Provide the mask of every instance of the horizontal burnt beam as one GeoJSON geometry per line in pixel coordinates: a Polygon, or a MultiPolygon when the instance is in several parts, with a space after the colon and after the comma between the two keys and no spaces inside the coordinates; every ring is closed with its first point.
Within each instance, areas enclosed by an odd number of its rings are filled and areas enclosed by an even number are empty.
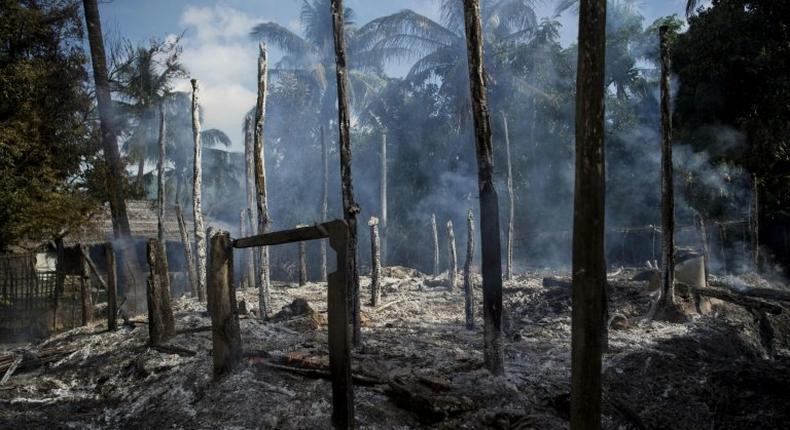
{"type": "Polygon", "coordinates": [[[305,227],[269,233],[233,240],[233,248],[243,248],[280,245],[290,243],[328,238],[332,224],[339,222],[344,222],[341,220],[335,220],[326,223],[305,227]]]}

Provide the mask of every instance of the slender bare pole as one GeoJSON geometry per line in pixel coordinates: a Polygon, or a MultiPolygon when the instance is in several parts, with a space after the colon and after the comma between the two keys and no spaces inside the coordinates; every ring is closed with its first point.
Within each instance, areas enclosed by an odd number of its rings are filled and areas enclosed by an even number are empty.
{"type": "Polygon", "coordinates": [[[333,22],[334,42],[336,61],[336,71],[338,98],[338,119],[342,193],[344,217],[349,229],[349,250],[347,255],[350,275],[349,283],[349,307],[351,311],[353,332],[352,333],[352,343],[356,347],[361,345],[360,298],[359,289],[359,276],[356,262],[358,242],[357,223],[356,216],[361,211],[354,198],[351,165],[351,157],[349,91],[349,80],[346,62],[346,44],[344,34],[344,9],[342,0],[331,0],[330,5],[333,22]]]}
{"type": "Polygon", "coordinates": [[[190,290],[192,293],[193,297],[198,297],[198,285],[196,264],[192,250],[192,245],[188,233],[180,204],[176,203],[175,209],[185,255],[185,263],[187,268],[187,272],[190,284],[190,290]]]}
{"type": "Polygon", "coordinates": [[[380,301],[381,289],[380,281],[381,283],[380,239],[378,226],[379,224],[379,219],[375,217],[371,217],[368,223],[370,229],[371,243],[371,284],[370,288],[371,302],[371,306],[378,306],[380,301]]]}
{"type": "Polygon", "coordinates": [[[467,216],[467,228],[468,232],[466,257],[464,267],[463,281],[465,301],[465,314],[466,328],[470,330],[474,330],[474,302],[473,285],[471,267],[473,263],[474,253],[474,218],[472,210],[469,208],[467,216]]]}
{"type": "Polygon", "coordinates": [[[433,275],[438,277],[439,273],[439,255],[438,232],[436,220],[436,215],[432,213],[431,221],[433,244],[433,275]]]}
{"type": "Polygon", "coordinates": [[[464,11],[472,111],[475,129],[475,142],[478,165],[478,175],[480,206],[483,294],[484,344],[484,361],[487,369],[494,375],[504,375],[504,350],[502,328],[502,280],[501,251],[498,198],[494,185],[493,170],[493,147],[491,136],[490,118],[487,99],[483,55],[484,44],[479,0],[464,0],[464,11]]]}
{"type": "Polygon", "coordinates": [[[576,107],[576,174],[575,181],[572,280],[572,313],[571,430],[599,429],[601,425],[601,357],[604,346],[604,331],[606,266],[604,247],[605,168],[604,159],[604,72],[606,17],[606,0],[581,0],[579,14],[579,41],[576,107]]]}
{"type": "Polygon", "coordinates": [[[117,299],[117,271],[115,254],[112,243],[109,242],[105,244],[105,254],[107,269],[107,307],[108,329],[110,331],[117,331],[117,316],[118,306],[117,299]]]}
{"type": "Polygon", "coordinates": [[[387,194],[388,181],[387,172],[387,134],[382,132],[381,141],[380,168],[380,203],[381,217],[380,222],[381,264],[385,264],[386,260],[386,244],[388,219],[387,194]]]}
{"type": "Polygon", "coordinates": [[[452,291],[457,287],[457,256],[455,238],[452,221],[448,221],[446,227],[447,227],[448,245],[448,277],[449,287],[452,291]]]}
{"type": "MultiPolygon", "coordinates": [[[[321,214],[321,221],[326,223],[328,212],[328,188],[329,176],[328,147],[325,136],[324,125],[321,125],[320,130],[320,137],[322,152],[322,180],[323,186],[322,191],[321,214]]],[[[322,282],[327,282],[327,240],[321,240],[320,245],[320,276],[322,282]]]]}
{"type": "MultiPolygon", "coordinates": [[[[257,219],[255,218],[256,202],[255,175],[254,148],[254,120],[252,116],[246,115],[244,125],[245,151],[245,175],[246,197],[246,211],[249,218],[248,222],[253,226],[257,226],[257,219]]],[[[255,251],[247,248],[244,252],[246,259],[247,272],[246,275],[248,285],[255,287],[255,276],[256,270],[255,265],[255,251]]],[[[255,229],[248,229],[248,234],[252,235],[255,234],[255,229]]]]}
{"type": "Polygon", "coordinates": [[[158,243],[161,248],[160,252],[161,256],[160,263],[162,267],[161,273],[163,274],[161,281],[163,288],[170,292],[170,283],[168,275],[169,269],[166,248],[166,242],[164,222],[165,218],[165,174],[166,152],[166,130],[165,109],[164,104],[160,104],[159,109],[160,123],[158,141],[158,148],[159,150],[157,168],[157,203],[158,207],[157,230],[158,243]]]}
{"type": "Polygon", "coordinates": [[[749,220],[751,245],[752,261],[755,270],[759,270],[760,266],[759,237],[760,222],[759,219],[760,213],[759,184],[757,175],[755,174],[752,179],[753,193],[749,220]]]}
{"type": "Polygon", "coordinates": [[[206,299],[206,289],[207,251],[206,232],[203,218],[201,202],[202,198],[202,156],[201,129],[199,109],[199,97],[198,82],[195,78],[191,80],[193,92],[192,97],[192,121],[194,148],[193,189],[193,207],[194,231],[197,257],[196,262],[197,286],[198,300],[203,303],[206,299]]]}
{"type": "MultiPolygon", "coordinates": [[[[258,235],[268,232],[269,222],[267,188],[265,162],[264,129],[266,102],[268,87],[268,65],[267,50],[265,44],[261,43],[259,47],[258,78],[258,96],[256,104],[254,131],[254,152],[255,178],[257,197],[258,235]]],[[[269,252],[268,247],[259,247],[259,272],[258,276],[260,317],[264,318],[270,310],[269,305],[269,278],[270,274],[269,267],[269,252]]]]}
{"type": "Polygon", "coordinates": [[[503,131],[505,139],[506,155],[506,179],[509,202],[509,208],[508,225],[506,258],[505,273],[504,278],[511,281],[513,273],[512,270],[514,242],[514,226],[515,204],[511,156],[508,122],[505,112],[501,112],[503,123],[503,131]]]}

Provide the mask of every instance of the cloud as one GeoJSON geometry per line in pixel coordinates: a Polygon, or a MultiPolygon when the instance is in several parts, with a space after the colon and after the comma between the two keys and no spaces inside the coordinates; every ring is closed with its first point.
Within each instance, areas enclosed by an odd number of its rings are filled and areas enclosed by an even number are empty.
{"type": "MultiPolygon", "coordinates": [[[[257,72],[257,45],[248,35],[254,24],[265,20],[227,6],[216,5],[207,7],[188,6],[183,10],[179,24],[187,30],[182,41],[183,49],[182,60],[191,77],[199,80],[201,91],[201,104],[204,110],[204,127],[221,129],[230,137],[233,143],[232,149],[239,151],[243,146],[241,127],[243,115],[254,105],[256,97],[255,77],[257,72]]],[[[191,91],[190,83],[186,80],[177,84],[177,89],[183,91],[191,91]]]]}

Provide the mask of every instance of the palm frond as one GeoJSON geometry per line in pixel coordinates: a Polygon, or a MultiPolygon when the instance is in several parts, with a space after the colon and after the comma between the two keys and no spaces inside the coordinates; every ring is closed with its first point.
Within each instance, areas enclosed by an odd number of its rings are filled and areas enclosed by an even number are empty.
{"type": "Polygon", "coordinates": [[[288,54],[300,56],[306,56],[314,51],[313,46],[305,40],[285,27],[273,22],[264,22],[254,26],[251,35],[254,39],[263,40],[268,43],[276,46],[288,54]]]}
{"type": "Polygon", "coordinates": [[[231,141],[229,137],[223,132],[217,129],[208,129],[201,132],[201,139],[204,144],[209,147],[214,147],[223,146],[227,147],[231,146],[231,141]]]}

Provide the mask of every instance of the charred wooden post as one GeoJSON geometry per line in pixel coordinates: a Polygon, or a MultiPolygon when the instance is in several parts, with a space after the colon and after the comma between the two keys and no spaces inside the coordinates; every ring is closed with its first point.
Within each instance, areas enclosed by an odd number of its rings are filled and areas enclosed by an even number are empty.
{"type": "MultiPolygon", "coordinates": [[[[264,234],[268,231],[269,222],[264,139],[264,131],[266,100],[268,91],[268,59],[266,45],[262,42],[259,46],[258,77],[258,94],[256,104],[254,126],[254,160],[257,210],[258,222],[258,234],[264,234]]],[[[264,319],[270,310],[269,295],[270,279],[269,252],[267,247],[261,247],[259,251],[258,259],[259,265],[257,279],[259,290],[259,316],[264,319]]]]}
{"type": "Polygon", "coordinates": [[[149,340],[151,345],[160,345],[175,335],[175,323],[171,305],[170,294],[168,290],[164,288],[164,284],[162,279],[168,275],[162,272],[163,268],[161,261],[161,246],[156,239],[149,239],[147,245],[147,258],[149,266],[149,275],[147,283],[147,298],[149,321],[149,340]]]}
{"type": "Polygon", "coordinates": [[[196,274],[198,299],[202,302],[206,302],[206,236],[201,204],[202,198],[202,159],[201,128],[199,110],[199,104],[198,83],[196,79],[192,79],[192,103],[191,107],[192,113],[192,123],[194,147],[193,182],[193,208],[194,230],[196,249],[196,274]]]}
{"type": "Polygon", "coordinates": [[[726,242],[727,238],[725,225],[721,223],[718,224],[719,233],[719,237],[720,253],[721,259],[723,266],[723,271],[725,274],[729,273],[728,266],[728,256],[726,250],[726,242]]]}
{"type": "Polygon", "coordinates": [[[334,428],[345,429],[355,429],[354,412],[354,399],[351,368],[351,352],[352,336],[350,332],[352,312],[349,305],[349,299],[351,283],[348,278],[353,275],[348,261],[351,257],[348,253],[350,249],[348,242],[351,238],[351,232],[344,221],[339,220],[321,225],[327,228],[329,235],[330,245],[336,253],[336,264],[337,270],[329,275],[328,294],[328,326],[329,362],[332,379],[332,398],[333,404],[332,421],[334,428]]]}
{"type": "Polygon", "coordinates": [[[219,377],[233,371],[241,361],[242,351],[239,323],[239,318],[233,276],[233,248],[229,233],[221,231],[213,234],[210,239],[210,268],[208,280],[208,288],[209,302],[212,325],[212,343],[213,373],[215,378],[219,377]]]}
{"type": "MultiPolygon", "coordinates": [[[[250,115],[246,115],[244,125],[245,151],[245,177],[246,199],[246,207],[247,225],[251,226],[248,230],[250,235],[256,234],[255,227],[257,223],[254,212],[256,203],[254,141],[254,118],[250,115]]],[[[244,252],[246,263],[246,276],[247,284],[251,287],[255,287],[256,266],[254,250],[245,250],[244,252]]]]}
{"type": "Polygon", "coordinates": [[[466,328],[470,330],[474,330],[474,302],[473,285],[471,267],[473,263],[474,253],[474,219],[472,210],[469,208],[467,216],[467,227],[468,233],[466,258],[464,266],[464,273],[463,278],[465,302],[465,314],[466,328]]]}
{"type": "MultiPolygon", "coordinates": [[[[298,245],[299,255],[299,285],[304,286],[308,281],[307,274],[306,241],[299,241],[298,245]]],[[[307,227],[304,225],[298,225],[297,228],[307,227]]]]}
{"type": "Polygon", "coordinates": [[[81,305],[82,325],[84,326],[89,324],[92,320],[92,309],[93,309],[91,293],[91,285],[90,270],[86,259],[87,249],[84,245],[80,244],[79,246],[80,252],[79,258],[80,266],[80,289],[81,305]]]}
{"type": "Polygon", "coordinates": [[[187,230],[186,224],[184,220],[183,213],[180,204],[177,203],[175,207],[176,215],[185,255],[185,263],[190,284],[190,290],[192,293],[193,297],[199,297],[199,291],[198,278],[195,260],[192,250],[192,245],[187,230]]]}
{"type": "Polygon", "coordinates": [[[159,109],[160,123],[159,130],[158,145],[157,182],[157,235],[158,241],[161,248],[160,253],[161,257],[159,261],[162,266],[164,275],[161,280],[164,288],[170,291],[170,284],[168,275],[169,267],[167,258],[165,230],[164,224],[165,214],[165,174],[166,152],[166,130],[165,109],[164,104],[160,104],[159,109]]]}
{"type": "Polygon", "coordinates": [[[574,430],[583,429],[601,429],[601,357],[604,343],[606,266],[605,257],[605,209],[604,118],[604,69],[606,29],[606,0],[581,0],[579,8],[579,34],[576,106],[576,171],[575,175],[572,283],[572,332],[571,395],[570,428],[574,430]]]}
{"type": "Polygon", "coordinates": [[[115,253],[111,242],[104,245],[107,268],[107,307],[108,329],[110,331],[117,331],[117,315],[118,311],[117,292],[117,273],[115,253]]]}
{"type": "Polygon", "coordinates": [[[431,222],[432,231],[433,247],[433,275],[438,277],[439,273],[439,255],[438,232],[436,220],[436,215],[432,213],[431,222]]]}
{"type": "Polygon", "coordinates": [[[759,220],[760,214],[759,183],[757,175],[753,175],[752,186],[752,201],[750,205],[749,225],[752,261],[753,267],[758,271],[760,267],[759,236],[759,228],[760,224],[759,220]]]}
{"type": "Polygon", "coordinates": [[[57,330],[57,316],[60,297],[64,290],[65,286],[65,252],[64,248],[63,237],[59,236],[55,241],[56,247],[56,288],[53,301],[53,331],[57,330]]]}
{"type": "Polygon", "coordinates": [[[515,202],[512,172],[511,152],[507,117],[504,111],[501,113],[503,121],[503,131],[505,140],[506,154],[506,181],[509,203],[506,260],[504,279],[508,280],[512,279],[513,250],[514,246],[514,230],[515,202]]]}
{"type": "Polygon", "coordinates": [[[479,184],[482,262],[484,335],[484,360],[487,369],[494,375],[504,375],[504,351],[502,325],[502,271],[498,197],[494,186],[493,169],[493,149],[486,89],[483,55],[484,44],[479,0],[465,0],[464,11],[472,107],[475,130],[475,140],[478,165],[478,180],[479,184]]]}
{"type": "Polygon", "coordinates": [[[660,34],[661,60],[661,114],[662,136],[662,231],[662,275],[661,296],[656,304],[654,318],[675,321],[684,319],[675,301],[674,282],[674,237],[675,231],[673,167],[672,154],[672,131],[670,81],[671,65],[669,31],[668,26],[661,26],[659,30],[660,34]]]}
{"type": "MultiPolygon", "coordinates": [[[[329,164],[328,160],[329,156],[328,151],[328,147],[325,136],[324,125],[321,125],[320,130],[320,138],[322,154],[322,190],[321,213],[321,221],[326,223],[328,212],[328,202],[329,164]]],[[[327,281],[327,244],[325,239],[320,242],[320,279],[323,283],[327,281]]]]}
{"type": "Polygon", "coordinates": [[[380,226],[380,237],[381,247],[380,256],[382,265],[386,260],[386,245],[388,216],[387,197],[387,142],[387,134],[383,132],[381,138],[380,171],[380,226]]]}
{"type": "Polygon", "coordinates": [[[447,227],[448,243],[448,278],[449,288],[452,290],[456,288],[457,268],[457,256],[455,238],[452,221],[448,221],[446,227],[447,227]]]}
{"type": "Polygon", "coordinates": [[[371,306],[378,306],[380,301],[381,289],[381,278],[380,245],[379,229],[378,228],[379,220],[375,217],[371,217],[368,223],[370,229],[371,245],[371,285],[370,283],[371,306]]]}
{"type": "Polygon", "coordinates": [[[701,213],[697,213],[695,217],[695,226],[699,237],[700,247],[703,253],[705,272],[706,285],[710,271],[709,267],[710,253],[707,229],[705,221],[701,213]]]}
{"type": "Polygon", "coordinates": [[[351,310],[353,331],[352,342],[355,347],[361,345],[360,298],[359,289],[359,278],[357,266],[357,249],[358,245],[357,222],[357,214],[361,211],[354,198],[351,165],[352,154],[350,136],[349,78],[346,62],[346,45],[344,33],[344,9],[342,0],[330,0],[330,7],[333,23],[334,44],[336,61],[336,72],[338,99],[338,119],[342,194],[344,217],[349,230],[348,251],[348,259],[350,278],[349,306],[351,310]]]}
{"type": "MultiPolygon", "coordinates": [[[[243,237],[247,236],[245,227],[246,209],[241,209],[239,215],[239,237],[243,237]]],[[[246,276],[248,273],[242,272],[242,276],[240,282],[241,289],[249,288],[250,283],[250,279],[246,276]]],[[[243,251],[243,255],[247,255],[247,250],[243,251]]],[[[254,233],[250,232],[249,234],[251,235],[254,233]]]]}

